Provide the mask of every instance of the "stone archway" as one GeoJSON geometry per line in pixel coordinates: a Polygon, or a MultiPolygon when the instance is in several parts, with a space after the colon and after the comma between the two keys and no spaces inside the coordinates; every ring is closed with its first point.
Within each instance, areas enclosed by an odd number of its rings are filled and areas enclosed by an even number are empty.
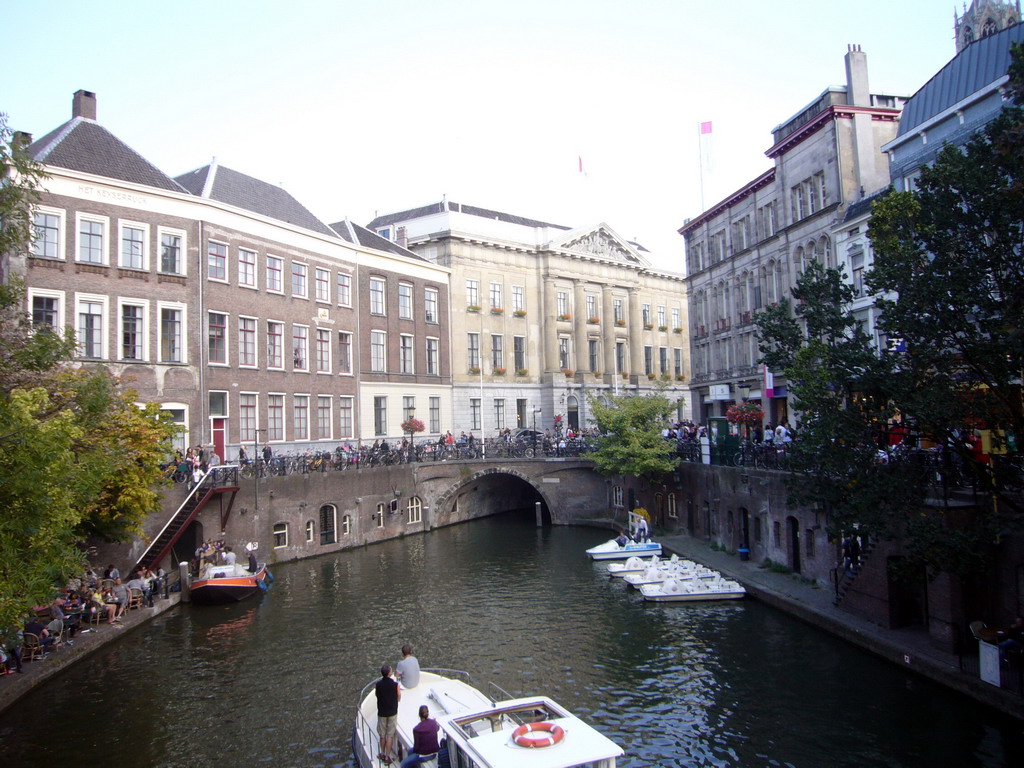
{"type": "Polygon", "coordinates": [[[436,498],[431,505],[431,526],[446,525],[518,509],[535,509],[536,502],[541,504],[539,524],[550,524],[556,516],[557,508],[552,499],[533,479],[514,469],[492,467],[472,474],[451,486],[436,498]]]}

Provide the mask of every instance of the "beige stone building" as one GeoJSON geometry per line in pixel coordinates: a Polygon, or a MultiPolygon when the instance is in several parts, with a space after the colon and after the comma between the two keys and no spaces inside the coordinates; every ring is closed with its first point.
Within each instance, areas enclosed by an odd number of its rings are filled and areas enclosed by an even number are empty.
{"type": "Polygon", "coordinates": [[[787,383],[775,371],[766,377],[755,337],[756,313],[788,296],[806,264],[815,259],[831,267],[838,266],[832,228],[843,221],[848,207],[889,184],[888,161],[880,147],[895,137],[904,97],[874,93],[869,90],[866,55],[853,45],[846,55],[846,86],[827,88],[809,104],[773,129],[773,144],[765,154],[775,162],[773,167],[687,223],[679,230],[686,240],[691,353],[693,372],[691,391],[695,418],[723,415],[730,404],[746,400],[760,403],[772,423],[791,421],[787,383]]]}
{"type": "Polygon", "coordinates": [[[587,414],[588,396],[650,390],[660,385],[678,405],[678,418],[687,418],[690,404],[685,395],[689,373],[684,276],[653,270],[642,246],[622,238],[606,224],[577,229],[443,200],[432,205],[378,217],[367,226],[377,234],[399,243],[428,261],[451,270],[452,371],[454,429],[492,438],[498,430],[524,428],[550,429],[561,423],[575,428],[592,422],[587,414]]]}

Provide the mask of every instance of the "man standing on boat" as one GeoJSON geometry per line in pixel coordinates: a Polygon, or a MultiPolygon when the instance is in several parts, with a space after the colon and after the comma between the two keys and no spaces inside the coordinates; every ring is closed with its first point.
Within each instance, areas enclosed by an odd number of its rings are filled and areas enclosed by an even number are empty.
{"type": "Polygon", "coordinates": [[[381,667],[381,678],[376,684],[377,710],[377,731],[380,738],[380,752],[377,758],[388,765],[392,761],[391,750],[397,728],[397,715],[401,691],[397,681],[391,678],[392,669],[387,663],[381,667]]]}
{"type": "Polygon", "coordinates": [[[397,663],[396,668],[396,677],[403,687],[407,689],[415,688],[418,685],[420,676],[420,668],[417,660],[413,653],[412,645],[406,644],[402,648],[402,660],[397,663]]]}
{"type": "Polygon", "coordinates": [[[413,729],[413,743],[412,748],[401,764],[400,768],[416,768],[424,762],[432,760],[436,757],[440,749],[438,740],[439,726],[435,720],[429,717],[429,710],[427,705],[421,705],[418,710],[420,721],[413,729]]]}

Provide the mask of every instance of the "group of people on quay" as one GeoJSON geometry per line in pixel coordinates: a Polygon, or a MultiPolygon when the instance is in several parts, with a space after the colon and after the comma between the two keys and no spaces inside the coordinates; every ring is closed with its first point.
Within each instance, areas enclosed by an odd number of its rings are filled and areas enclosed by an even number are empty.
{"type": "Polygon", "coordinates": [[[137,565],[124,581],[118,568],[111,563],[100,575],[93,567],[87,567],[80,576],[70,579],[56,594],[49,604],[35,606],[19,627],[9,627],[0,631],[0,674],[21,673],[23,660],[41,660],[64,647],[73,645],[78,634],[93,632],[105,621],[108,626],[118,626],[126,612],[134,607],[153,606],[153,599],[166,592],[167,577],[163,569],[154,570],[137,565]]]}
{"type": "MultiPolygon", "coordinates": [[[[393,667],[385,663],[380,669],[381,678],[376,683],[375,690],[377,701],[377,732],[380,744],[380,751],[377,757],[382,763],[390,765],[394,760],[398,708],[403,690],[412,689],[419,685],[420,667],[411,645],[407,644],[402,647],[402,659],[393,667]]],[[[441,749],[438,739],[440,728],[437,722],[430,715],[428,706],[421,705],[418,712],[419,722],[413,729],[413,743],[409,752],[400,763],[400,768],[413,768],[436,758],[441,749]]]]}
{"type": "MultiPolygon", "coordinates": [[[[192,574],[201,578],[206,578],[205,574],[214,566],[233,565],[237,562],[237,555],[231,545],[226,544],[225,539],[208,539],[197,547],[191,566],[192,574]]],[[[255,554],[251,549],[247,549],[247,569],[250,573],[254,573],[259,569],[255,554]]]]}

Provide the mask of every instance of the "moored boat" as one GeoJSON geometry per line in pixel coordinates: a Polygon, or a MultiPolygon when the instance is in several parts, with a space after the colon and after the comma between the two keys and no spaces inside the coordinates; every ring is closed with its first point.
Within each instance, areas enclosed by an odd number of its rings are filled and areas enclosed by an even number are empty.
{"type": "Polygon", "coordinates": [[[448,765],[475,768],[570,768],[577,766],[592,768],[615,768],[616,759],[624,753],[619,746],[548,697],[542,696],[511,698],[502,692],[503,700],[494,701],[474,687],[466,673],[450,670],[422,669],[417,687],[402,689],[398,713],[396,738],[400,754],[390,755],[387,761],[379,759],[375,680],[367,685],[361,693],[352,741],[357,768],[382,768],[389,765],[396,768],[413,743],[413,727],[420,722],[418,712],[421,705],[427,705],[431,717],[437,720],[442,747],[436,760],[423,764],[431,767],[448,765]]]}
{"type": "Polygon", "coordinates": [[[736,599],[742,598],[746,593],[744,587],[737,582],[719,577],[711,580],[697,579],[682,581],[671,578],[659,583],[641,585],[639,588],[645,600],[660,602],[691,602],[736,599]]]}
{"type": "MultiPolygon", "coordinates": [[[[635,555],[629,557],[623,563],[611,562],[607,565],[609,575],[620,578],[632,573],[641,573],[648,567],[659,563],[659,555],[653,555],[647,560],[635,555]]],[[[675,554],[671,557],[678,557],[675,554]]]]}
{"type": "Polygon", "coordinates": [[[687,565],[659,565],[651,566],[641,572],[626,575],[623,580],[632,586],[637,587],[648,584],[661,583],[671,578],[681,582],[699,579],[714,579],[720,576],[719,572],[691,563],[687,565]]]}
{"type": "Polygon", "coordinates": [[[647,557],[661,554],[662,549],[660,544],[649,539],[648,533],[649,529],[646,518],[634,512],[628,512],[628,532],[608,541],[586,550],[587,554],[594,560],[627,559],[633,556],[647,557]]]}
{"type": "Polygon", "coordinates": [[[201,605],[210,605],[225,604],[240,601],[254,594],[266,591],[273,579],[265,563],[258,563],[256,572],[250,572],[245,564],[236,563],[228,565],[212,565],[203,570],[200,578],[192,580],[190,588],[192,602],[201,605]]]}

